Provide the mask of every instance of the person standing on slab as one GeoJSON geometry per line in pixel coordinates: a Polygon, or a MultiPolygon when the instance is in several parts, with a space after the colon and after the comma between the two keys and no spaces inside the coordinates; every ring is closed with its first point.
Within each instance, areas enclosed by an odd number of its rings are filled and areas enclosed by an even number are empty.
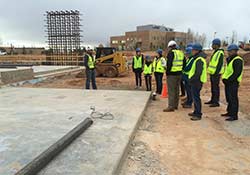
{"type": "Polygon", "coordinates": [[[200,92],[204,83],[207,81],[207,67],[205,57],[203,51],[202,53],[202,48],[201,44],[197,43],[195,43],[192,47],[192,53],[194,61],[192,65],[191,69],[189,73],[189,82],[191,86],[191,90],[193,98],[194,104],[194,112],[187,114],[192,117],[190,119],[194,121],[201,120],[202,116],[202,109],[200,96],[200,92]]]}
{"type": "Polygon", "coordinates": [[[95,64],[95,59],[93,55],[93,50],[89,48],[87,49],[87,53],[84,57],[84,65],[86,69],[85,68],[86,76],[86,89],[90,89],[90,82],[92,83],[92,87],[93,89],[97,89],[96,81],[95,77],[96,78],[95,66],[96,62],[95,64]]]}
{"type": "Polygon", "coordinates": [[[135,75],[136,85],[135,89],[142,88],[142,79],[141,75],[143,71],[144,62],[144,58],[142,54],[141,53],[141,49],[139,48],[136,49],[136,54],[133,58],[132,63],[132,68],[135,75]]]}
{"type": "Polygon", "coordinates": [[[212,96],[210,101],[209,101],[204,104],[208,104],[211,107],[218,107],[220,106],[219,102],[220,98],[220,87],[219,87],[221,75],[224,71],[224,63],[223,65],[224,59],[224,50],[219,48],[221,47],[221,43],[220,39],[214,39],[212,42],[212,47],[214,50],[214,52],[211,57],[208,68],[208,72],[210,75],[211,88],[211,92],[212,96]]]}
{"type": "Polygon", "coordinates": [[[148,54],[145,58],[146,62],[145,60],[144,70],[143,72],[144,74],[146,87],[147,89],[147,91],[151,91],[152,89],[152,77],[153,67],[151,58],[148,54]]]}
{"type": "Polygon", "coordinates": [[[169,51],[167,57],[167,66],[166,73],[167,77],[168,93],[169,97],[168,98],[168,106],[167,108],[162,111],[164,112],[172,112],[178,109],[179,102],[180,82],[181,82],[184,58],[184,53],[180,50],[177,49],[177,44],[175,41],[171,41],[168,43],[168,47],[169,51]]]}
{"type": "Polygon", "coordinates": [[[231,121],[238,120],[239,101],[238,96],[238,91],[239,85],[242,80],[244,63],[243,59],[239,56],[238,57],[238,53],[239,47],[235,44],[230,44],[227,49],[229,57],[226,60],[227,63],[225,71],[222,77],[222,80],[225,86],[225,90],[226,100],[228,104],[227,107],[227,113],[223,114],[221,115],[227,117],[226,121],[231,121]]]}
{"type": "Polygon", "coordinates": [[[166,60],[163,56],[163,51],[162,49],[158,49],[157,51],[157,55],[154,60],[153,63],[153,68],[155,77],[156,85],[156,94],[157,94],[161,95],[162,91],[162,81],[165,70],[166,64],[166,60]]]}

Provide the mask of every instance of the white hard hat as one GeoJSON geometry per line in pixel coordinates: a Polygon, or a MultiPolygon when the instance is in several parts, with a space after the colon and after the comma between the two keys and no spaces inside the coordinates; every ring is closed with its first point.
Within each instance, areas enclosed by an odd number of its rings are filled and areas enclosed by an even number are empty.
{"type": "Polygon", "coordinates": [[[173,45],[177,46],[177,43],[173,40],[171,40],[170,42],[169,40],[168,47],[175,46],[173,45]]]}
{"type": "Polygon", "coordinates": [[[89,45],[87,45],[87,49],[85,50],[89,51],[93,50],[93,46],[89,45]]]}

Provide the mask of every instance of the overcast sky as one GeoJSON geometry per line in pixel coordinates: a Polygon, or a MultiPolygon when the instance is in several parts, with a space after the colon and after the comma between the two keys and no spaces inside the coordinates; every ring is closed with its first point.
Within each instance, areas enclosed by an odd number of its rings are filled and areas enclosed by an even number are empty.
{"type": "Polygon", "coordinates": [[[0,11],[0,37],[4,44],[8,44],[13,43],[20,46],[24,45],[29,46],[33,46],[46,45],[45,28],[45,12],[49,10],[79,10],[82,14],[82,20],[83,40],[84,44],[89,43],[101,43],[105,44],[109,41],[109,37],[113,35],[120,35],[127,31],[135,30],[137,25],[150,24],[158,24],[173,28],[177,31],[187,31],[188,27],[196,32],[205,33],[209,40],[213,38],[214,32],[217,32],[216,37],[222,38],[230,37],[233,30],[237,31],[238,40],[242,40],[246,36],[249,41],[250,37],[250,1],[248,0],[189,0],[99,0],[1,0],[0,11]]]}

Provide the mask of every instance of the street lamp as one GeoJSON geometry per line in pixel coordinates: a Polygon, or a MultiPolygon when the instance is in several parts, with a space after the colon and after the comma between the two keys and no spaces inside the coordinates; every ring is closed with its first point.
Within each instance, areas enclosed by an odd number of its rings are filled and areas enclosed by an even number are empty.
{"type": "Polygon", "coordinates": [[[215,39],[217,32],[214,32],[214,39],[215,39]]]}

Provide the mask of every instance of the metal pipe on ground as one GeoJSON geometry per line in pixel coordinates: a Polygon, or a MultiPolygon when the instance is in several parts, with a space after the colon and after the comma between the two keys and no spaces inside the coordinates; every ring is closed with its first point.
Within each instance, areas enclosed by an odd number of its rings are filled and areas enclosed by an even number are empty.
{"type": "Polygon", "coordinates": [[[31,67],[34,65],[32,64],[22,64],[8,63],[0,63],[0,68],[9,68],[24,67],[31,67]]]}
{"type": "Polygon", "coordinates": [[[28,164],[14,175],[34,175],[38,173],[41,170],[62,151],[69,145],[70,145],[73,140],[74,140],[86,130],[93,124],[93,120],[90,118],[86,118],[85,120],[78,125],[68,133],[51,146],[37,157],[28,164]]]}

